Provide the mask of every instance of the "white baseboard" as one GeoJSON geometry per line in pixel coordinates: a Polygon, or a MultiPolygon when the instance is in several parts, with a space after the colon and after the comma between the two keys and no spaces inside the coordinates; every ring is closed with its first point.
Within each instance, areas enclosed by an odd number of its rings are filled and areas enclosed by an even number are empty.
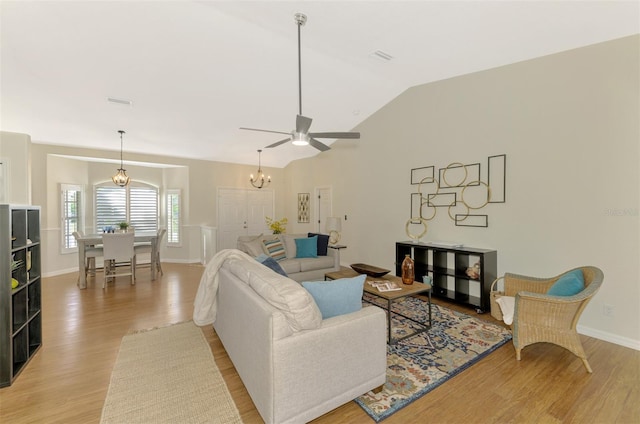
{"type": "MultiPolygon", "coordinates": [[[[71,267],[73,268],[62,269],[49,272],[43,273],[42,277],[44,278],[53,277],[65,274],[75,273],[79,272],[77,267],[71,267]]],[[[200,259],[174,259],[164,260],[163,258],[162,263],[170,263],[185,264],[202,265],[200,259]]],[[[143,264],[146,262],[142,262],[143,264]]]]}
{"type": "Polygon", "coordinates": [[[43,273],[42,276],[43,278],[52,277],[64,274],[75,273],[79,272],[78,271],[78,267],[76,265],[76,267],[65,269],[57,270],[49,272],[43,273]]]}
{"type": "Polygon", "coordinates": [[[640,341],[620,336],[610,333],[584,326],[578,325],[577,328],[578,333],[601,340],[616,344],[625,347],[640,351],[640,341]]]}

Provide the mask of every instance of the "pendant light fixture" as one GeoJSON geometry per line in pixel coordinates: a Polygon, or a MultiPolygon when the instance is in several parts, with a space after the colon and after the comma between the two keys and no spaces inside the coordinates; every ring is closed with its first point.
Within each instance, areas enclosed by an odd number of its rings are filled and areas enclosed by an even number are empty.
{"type": "Polygon", "coordinates": [[[123,167],[123,135],[126,131],[120,130],[117,132],[120,134],[121,144],[121,165],[119,169],[117,169],[118,172],[112,177],[112,181],[117,185],[121,187],[127,186],[130,182],[130,177],[126,175],[126,171],[123,167]]]}
{"type": "Polygon", "coordinates": [[[252,174],[250,176],[250,181],[253,187],[260,189],[267,186],[271,181],[271,177],[267,175],[266,179],[261,167],[261,154],[262,150],[256,150],[259,154],[259,165],[256,177],[252,174]]]}

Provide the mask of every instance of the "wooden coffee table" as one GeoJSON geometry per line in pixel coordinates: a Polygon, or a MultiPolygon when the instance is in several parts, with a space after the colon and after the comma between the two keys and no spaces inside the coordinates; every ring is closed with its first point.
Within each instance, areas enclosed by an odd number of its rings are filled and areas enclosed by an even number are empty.
{"type": "MultiPolygon", "coordinates": [[[[366,277],[366,281],[387,281],[396,283],[401,290],[381,292],[376,288],[365,282],[364,287],[364,292],[386,300],[387,307],[388,331],[388,344],[393,345],[406,338],[411,337],[426,331],[431,328],[432,322],[431,294],[432,290],[431,285],[414,281],[411,285],[404,285],[401,278],[393,275],[386,275],[382,277],[366,277]],[[428,294],[428,298],[429,320],[428,324],[391,310],[392,302],[399,299],[422,293],[428,294]],[[396,339],[392,338],[391,325],[391,313],[398,315],[415,323],[420,325],[422,328],[415,332],[396,339]]],[[[339,271],[331,272],[325,274],[325,280],[333,280],[343,278],[351,278],[360,274],[351,269],[343,269],[339,271]]],[[[364,301],[370,302],[363,298],[364,301]]]]}

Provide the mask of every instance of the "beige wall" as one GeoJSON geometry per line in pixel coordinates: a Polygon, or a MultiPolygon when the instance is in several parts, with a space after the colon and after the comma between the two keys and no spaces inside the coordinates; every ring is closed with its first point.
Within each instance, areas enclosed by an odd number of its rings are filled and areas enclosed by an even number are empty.
{"type": "MultiPolygon", "coordinates": [[[[140,181],[160,187],[162,195],[169,189],[180,189],[184,211],[182,225],[183,241],[180,247],[163,248],[162,254],[163,260],[178,262],[199,262],[201,253],[201,226],[217,227],[216,193],[218,187],[247,187],[249,174],[256,171],[254,166],[163,157],[155,155],[125,154],[125,160],[167,165],[163,167],[150,167],[124,164],[133,181],[140,181]]],[[[48,276],[77,270],[77,255],[60,253],[60,203],[59,188],[61,183],[85,185],[86,191],[86,231],[94,231],[93,196],[91,188],[94,184],[107,181],[118,166],[114,164],[75,159],[68,157],[116,158],[116,152],[91,149],[83,149],[32,143],[31,160],[34,165],[32,174],[34,191],[32,204],[42,206],[42,242],[46,252],[43,256],[43,273],[48,276]]],[[[275,179],[271,186],[276,192],[276,213],[284,214],[284,198],[283,169],[264,169],[275,179]]],[[[162,199],[161,206],[161,219],[165,217],[162,199]]]]}
{"type": "MultiPolygon", "coordinates": [[[[468,245],[497,248],[499,273],[512,272],[549,277],[572,267],[590,263],[604,270],[605,284],[584,313],[579,326],[581,332],[640,350],[640,273],[638,269],[640,230],[638,215],[640,199],[639,165],[639,65],[640,37],[636,36],[416,87],[408,90],[358,126],[362,140],[334,142],[332,149],[313,158],[293,162],[284,169],[265,169],[275,179],[270,187],[275,191],[276,217],[288,217],[290,233],[315,230],[315,198],[310,224],[297,224],[297,192],[313,193],[316,187],[333,188],[333,215],[345,217],[341,241],[349,247],[341,252],[343,264],[366,262],[393,269],[394,242],[407,239],[404,226],[409,216],[409,197],[417,188],[409,184],[410,169],[423,166],[443,167],[452,162],[481,163],[485,177],[487,155],[507,154],[507,201],[503,204],[491,204],[481,211],[489,215],[489,228],[455,227],[443,209],[430,223],[425,240],[457,241],[468,245]],[[602,312],[605,303],[614,307],[614,317],[605,317],[602,312]]],[[[217,226],[216,192],[219,187],[248,187],[247,176],[256,169],[250,166],[127,153],[125,159],[182,166],[164,169],[160,175],[150,171],[163,189],[176,188],[183,190],[185,244],[179,249],[163,252],[168,260],[198,261],[200,253],[199,226],[217,226]]],[[[61,182],[90,184],[96,178],[113,173],[116,167],[86,163],[76,168],[50,155],[73,155],[116,159],[118,152],[45,145],[34,142],[31,149],[33,203],[43,207],[44,273],[55,273],[76,267],[58,254],[59,224],[57,186],[61,182]]],[[[127,165],[128,173],[135,179],[147,172],[127,165]]]]}
{"type": "Polygon", "coordinates": [[[7,203],[27,205],[31,204],[32,189],[31,178],[31,162],[30,158],[31,142],[31,138],[25,134],[1,131],[0,134],[0,160],[3,164],[6,179],[0,187],[0,200],[7,203]]]}
{"type": "MultiPolygon", "coordinates": [[[[410,184],[410,169],[432,165],[445,168],[451,162],[481,163],[484,177],[488,155],[507,154],[507,201],[503,204],[491,204],[477,213],[489,214],[489,228],[455,227],[444,208],[437,212],[423,241],[454,241],[473,246],[495,248],[498,252],[499,273],[512,272],[538,276],[552,276],[579,265],[593,264],[605,272],[605,283],[580,320],[580,331],[640,350],[639,195],[639,85],[640,37],[635,36],[416,87],[406,91],[357,127],[363,138],[359,141],[340,141],[332,145],[332,150],[310,159],[293,162],[286,168],[289,196],[292,200],[297,192],[312,192],[315,186],[333,187],[333,215],[349,217],[343,224],[342,241],[349,247],[341,252],[343,264],[363,262],[394,269],[394,242],[409,239],[404,231],[410,208],[410,193],[418,190],[410,184]],[[614,306],[614,317],[603,316],[603,304],[614,306]]],[[[295,204],[289,203],[288,215],[295,218],[295,204]]]]}

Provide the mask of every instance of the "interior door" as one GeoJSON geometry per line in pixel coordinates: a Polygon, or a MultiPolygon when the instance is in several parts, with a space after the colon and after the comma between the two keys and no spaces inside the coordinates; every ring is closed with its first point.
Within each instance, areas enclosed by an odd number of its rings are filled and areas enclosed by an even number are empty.
{"type": "Polygon", "coordinates": [[[318,217],[317,222],[316,232],[323,234],[327,234],[325,226],[327,217],[332,216],[332,191],[330,187],[321,187],[316,189],[316,193],[318,217]]]}
{"type": "Polygon", "coordinates": [[[273,202],[273,191],[267,190],[225,189],[218,189],[218,225],[217,250],[237,248],[237,238],[242,235],[257,235],[261,233],[268,233],[265,221],[265,216],[273,216],[274,207],[273,202]]]}
{"type": "Polygon", "coordinates": [[[274,215],[273,191],[255,190],[247,190],[247,235],[269,234],[271,232],[266,223],[265,217],[268,216],[274,218],[273,213],[274,215]]]}
{"type": "Polygon", "coordinates": [[[236,248],[237,244],[237,238],[241,235],[247,235],[247,221],[246,196],[245,190],[229,189],[218,189],[218,239],[217,246],[218,250],[236,248]]]}

